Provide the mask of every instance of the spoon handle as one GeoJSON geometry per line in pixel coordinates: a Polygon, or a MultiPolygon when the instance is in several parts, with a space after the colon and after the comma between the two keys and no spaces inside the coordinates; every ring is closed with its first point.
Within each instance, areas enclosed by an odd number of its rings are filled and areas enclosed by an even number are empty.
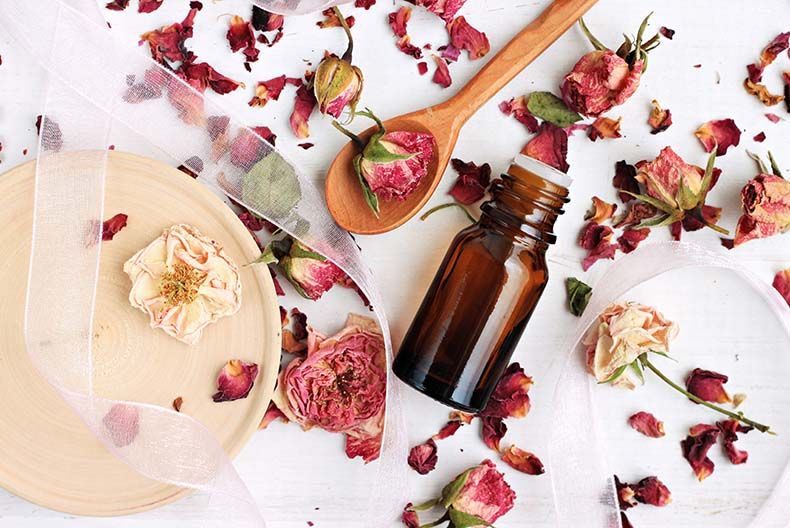
{"type": "Polygon", "coordinates": [[[464,122],[556,40],[588,10],[598,0],[554,0],[540,15],[507,44],[454,96],[441,105],[443,110],[451,110],[459,125],[464,122]]]}

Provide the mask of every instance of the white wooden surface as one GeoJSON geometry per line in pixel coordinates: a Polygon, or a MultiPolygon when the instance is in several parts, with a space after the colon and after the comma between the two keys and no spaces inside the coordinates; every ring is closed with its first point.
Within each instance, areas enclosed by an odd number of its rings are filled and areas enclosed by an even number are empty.
{"type": "MultiPolygon", "coordinates": [[[[739,189],[755,171],[744,150],[775,151],[784,170],[790,171],[788,120],[773,125],[762,115],[766,110],[740,88],[746,64],[753,61],[768,40],[786,28],[790,7],[784,0],[740,1],[736,0],[658,1],[601,0],[586,19],[599,38],[615,47],[622,32],[633,32],[647,11],[654,10],[653,30],[664,24],[678,33],[652,54],[649,69],[636,96],[610,114],[623,116],[624,139],[593,143],[581,136],[571,139],[572,202],[558,225],[559,242],[551,251],[552,281],[515,355],[535,379],[532,413],[524,420],[511,422],[505,443],[514,442],[546,459],[553,387],[564,359],[563,344],[576,322],[565,310],[563,278],[576,275],[593,284],[607,264],[599,263],[587,275],[581,272],[575,238],[592,194],[614,199],[610,183],[614,161],[653,158],[661,147],[670,145],[690,162],[704,164],[704,156],[692,132],[707,119],[733,117],[744,132],[740,146],[719,161],[724,174],[708,201],[725,209],[722,225],[733,229],[739,210],[739,189]],[[665,133],[652,137],[645,122],[653,97],[672,110],[675,124],[665,133]],[[750,139],[761,130],[769,137],[762,145],[750,139]]],[[[673,504],[661,510],[641,505],[629,515],[637,527],[747,527],[790,455],[790,392],[785,388],[790,371],[787,347],[765,307],[732,276],[708,272],[682,272],[646,284],[630,297],[655,304],[682,326],[674,353],[680,361],[665,368],[679,380],[695,365],[729,373],[731,392],[747,392],[746,413],[772,424],[781,435],[770,438],[754,432],[740,442],[752,455],[746,466],[731,466],[716,447],[712,451],[717,471],[702,485],[696,482],[677,445],[689,425],[716,418],[676,396],[653,379],[632,394],[600,387],[607,433],[607,456],[614,471],[627,481],[656,473],[674,492],[673,504]],[[651,410],[668,423],[666,439],[646,439],[627,429],[625,418],[639,409],[651,410]]],[[[303,433],[296,426],[276,424],[254,438],[235,463],[273,527],[301,528],[311,521],[321,528],[364,526],[365,489],[375,469],[344,459],[341,438],[318,431],[303,433]]],[[[321,184],[325,166],[343,141],[326,120],[314,117],[312,124],[314,149],[302,151],[287,128],[292,92],[262,109],[246,109],[253,83],[284,73],[297,77],[306,67],[303,61],[318,62],[325,48],[342,51],[340,30],[315,28],[318,15],[287,19],[284,41],[262,53],[251,74],[243,70],[241,55],[231,55],[226,46],[224,13],[248,14],[244,0],[207,3],[199,17],[191,47],[225,74],[245,81],[249,87],[221,100],[247,113],[250,125],[269,125],[278,135],[277,145],[321,184]]],[[[416,218],[394,233],[358,239],[382,289],[396,344],[400,341],[454,233],[465,225],[461,215],[448,210],[422,223],[416,218]]],[[[456,83],[445,91],[417,74],[414,61],[397,51],[385,20],[394,3],[382,0],[371,11],[355,10],[356,60],[367,76],[363,103],[386,117],[438,102],[455,92],[480,66],[463,59],[451,69],[456,83]]],[[[497,174],[528,139],[523,127],[497,110],[498,101],[537,89],[556,90],[562,75],[588,47],[580,31],[574,28],[473,117],[462,134],[455,155],[463,159],[490,163],[497,174]]],[[[35,156],[35,121],[43,95],[41,77],[27,59],[0,37],[0,131],[2,171],[35,156]]],[[[163,527],[169,525],[155,514],[141,519],[83,519],[48,511],[0,491],[0,526],[67,528],[77,526],[163,527]]],[[[438,469],[426,477],[411,474],[415,502],[437,494],[444,482],[462,469],[492,455],[480,442],[477,427],[468,427],[440,444],[438,469]]],[[[472,24],[486,31],[495,51],[539,12],[545,1],[470,0],[463,11],[472,24]]],[[[518,494],[516,508],[496,525],[501,528],[554,526],[549,476],[532,477],[504,470],[518,494]]],[[[731,254],[770,282],[774,272],[790,265],[789,236],[748,244],[731,254]]],[[[168,0],[156,14],[137,15],[133,5],[126,13],[107,13],[119,36],[133,43],[141,32],[184,17],[187,0],[168,0]]],[[[415,444],[438,431],[448,410],[411,391],[405,391],[410,437],[415,444]]],[[[330,331],[341,325],[338,306],[357,308],[352,293],[338,289],[316,305],[300,303],[316,325],[330,331]]],[[[409,29],[416,43],[444,43],[444,28],[434,16],[416,9],[409,29]]],[[[708,230],[684,237],[719,251],[718,237],[708,230]]],[[[785,55],[767,77],[773,91],[779,91],[778,71],[789,68],[785,55]]],[[[449,174],[429,206],[446,201],[453,174],[449,174]]],[[[118,139],[118,149],[133,149],[135,144],[118,139]]],[[[651,234],[653,240],[669,238],[664,232],[651,234]]],[[[772,110],[790,119],[782,106],[772,110]]]]}

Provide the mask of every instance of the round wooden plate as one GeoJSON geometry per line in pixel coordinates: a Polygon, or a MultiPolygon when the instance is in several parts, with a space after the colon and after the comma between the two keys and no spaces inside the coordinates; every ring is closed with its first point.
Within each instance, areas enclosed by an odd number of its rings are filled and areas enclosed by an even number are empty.
{"type": "MultiPolygon", "coordinates": [[[[170,407],[175,397],[183,397],[182,411],[195,417],[212,431],[230,456],[235,456],[257,428],[271,398],[278,371],[281,345],[279,308],[271,278],[265,267],[242,266],[260,254],[253,238],[231,210],[207,188],[173,167],[135,155],[113,152],[109,155],[104,219],[123,212],[129,216],[128,225],[110,241],[102,243],[99,287],[94,318],[94,385],[96,394],[170,407]],[[190,347],[148,326],[148,315],[131,307],[128,301],[130,282],[121,265],[133,254],[175,223],[190,223],[206,235],[220,242],[240,268],[243,291],[241,311],[206,328],[198,344],[190,347]],[[214,403],[211,398],[216,389],[216,376],[227,360],[236,358],[257,363],[261,370],[249,397],[232,402],[214,403]]],[[[35,369],[26,353],[23,337],[23,316],[32,224],[35,163],[26,163],[0,177],[0,399],[0,486],[28,500],[52,509],[79,515],[122,515],[151,509],[182,497],[190,491],[144,478],[105,450],[35,369]]]]}

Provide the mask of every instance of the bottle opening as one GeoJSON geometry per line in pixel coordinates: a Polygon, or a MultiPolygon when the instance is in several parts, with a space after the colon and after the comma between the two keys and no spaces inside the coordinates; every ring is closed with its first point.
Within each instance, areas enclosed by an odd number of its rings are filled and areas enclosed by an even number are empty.
{"type": "Polygon", "coordinates": [[[573,180],[569,175],[562,172],[553,167],[531,157],[519,153],[514,160],[514,164],[523,169],[530,172],[543,179],[551,183],[568,189],[573,180]]]}

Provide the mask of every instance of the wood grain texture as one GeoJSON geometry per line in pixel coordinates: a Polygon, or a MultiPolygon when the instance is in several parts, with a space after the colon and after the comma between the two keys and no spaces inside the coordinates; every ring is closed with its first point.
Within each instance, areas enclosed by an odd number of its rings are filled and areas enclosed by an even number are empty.
{"type": "MultiPolygon", "coordinates": [[[[133,308],[127,300],[131,282],[122,269],[124,261],[170,226],[181,222],[190,224],[221,243],[239,267],[257,257],[258,249],[245,227],[225,204],[202,185],[170,166],[144,158],[115,152],[110,154],[108,165],[105,218],[121,212],[129,215],[128,226],[102,246],[99,282],[94,319],[94,392],[99,396],[150,403],[169,408],[176,397],[183,397],[182,411],[198,419],[214,433],[229,455],[234,456],[255,432],[270,399],[278,372],[280,352],[280,327],[277,300],[267,268],[241,267],[243,295],[241,311],[206,328],[199,342],[191,347],[149,327],[147,315],[133,308]],[[217,404],[211,400],[218,372],[227,360],[237,358],[255,362],[262,368],[251,393],[245,400],[217,404]]],[[[0,440],[0,485],[34,503],[65,512],[84,515],[119,515],[150,509],[186,495],[186,490],[147,479],[110,454],[35,369],[24,348],[23,319],[32,222],[34,163],[23,164],[0,177],[0,248],[0,274],[2,278],[0,300],[0,440]]]]}
{"type": "MultiPolygon", "coordinates": [[[[365,234],[380,234],[399,227],[417,213],[430,198],[442,177],[448,164],[462,127],[475,112],[526,67],[583,15],[598,0],[556,0],[494,56],[462,90],[443,103],[383,121],[387,131],[414,131],[432,133],[436,142],[436,150],[426,175],[415,190],[403,200],[380,200],[380,214],[378,219],[367,205],[357,176],[354,171],[352,160],[358,153],[358,147],[350,142],[340,151],[328,170],[325,187],[327,204],[332,215],[340,226],[354,233],[365,234]]],[[[366,139],[375,131],[375,126],[360,136],[366,139]]]]}

